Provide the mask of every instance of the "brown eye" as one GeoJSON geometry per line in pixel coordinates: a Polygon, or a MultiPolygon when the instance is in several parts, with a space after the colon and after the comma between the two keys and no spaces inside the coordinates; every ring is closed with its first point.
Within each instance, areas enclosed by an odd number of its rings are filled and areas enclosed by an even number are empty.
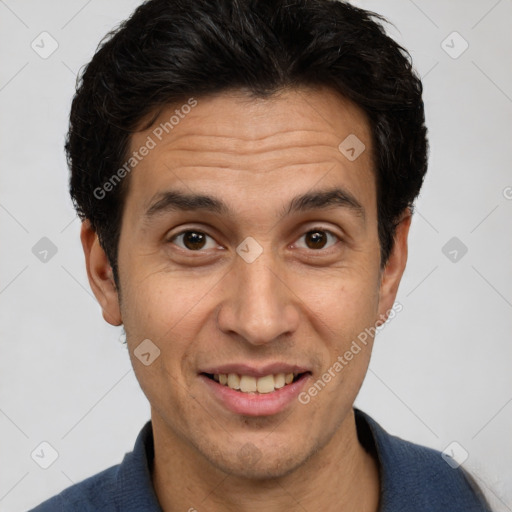
{"type": "Polygon", "coordinates": [[[340,240],[339,237],[327,230],[315,228],[305,233],[301,238],[305,238],[305,245],[307,249],[318,250],[324,249],[329,242],[329,237],[335,240],[330,246],[335,245],[336,241],[340,240]]]}
{"type": "Polygon", "coordinates": [[[306,244],[308,248],[315,249],[320,249],[324,247],[327,241],[324,233],[320,231],[309,231],[306,235],[306,244]]]}
{"type": "Polygon", "coordinates": [[[207,239],[212,237],[199,231],[188,230],[180,233],[173,237],[170,241],[174,243],[174,241],[180,240],[182,244],[175,244],[184,249],[192,251],[198,251],[204,248],[207,243],[207,239]]]}

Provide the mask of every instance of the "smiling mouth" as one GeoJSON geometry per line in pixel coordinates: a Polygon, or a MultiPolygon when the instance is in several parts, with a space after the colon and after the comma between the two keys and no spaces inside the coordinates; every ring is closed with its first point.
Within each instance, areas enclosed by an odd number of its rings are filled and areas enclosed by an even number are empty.
{"type": "Polygon", "coordinates": [[[245,375],[241,375],[233,373],[225,374],[217,374],[201,373],[210,379],[215,381],[221,385],[228,387],[233,390],[249,394],[265,394],[274,392],[300,380],[312,372],[303,372],[301,373],[283,373],[271,374],[257,378],[253,376],[245,375]]]}

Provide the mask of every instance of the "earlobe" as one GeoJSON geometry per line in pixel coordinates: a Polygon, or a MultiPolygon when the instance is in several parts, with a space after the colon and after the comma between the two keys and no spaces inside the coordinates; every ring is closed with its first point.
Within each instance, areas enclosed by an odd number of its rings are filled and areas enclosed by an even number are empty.
{"type": "Polygon", "coordinates": [[[96,233],[87,219],[82,222],[80,237],[85,256],[87,273],[91,288],[102,309],[102,313],[105,320],[112,325],[117,326],[122,324],[122,320],[120,311],[118,291],[116,287],[111,267],[106,254],[100,244],[96,233]]]}
{"type": "Polygon", "coordinates": [[[395,300],[401,279],[403,275],[407,261],[408,251],[408,235],[412,218],[411,210],[407,209],[402,216],[396,228],[393,247],[385,267],[382,271],[379,298],[379,316],[378,323],[384,323],[387,318],[395,300]]]}

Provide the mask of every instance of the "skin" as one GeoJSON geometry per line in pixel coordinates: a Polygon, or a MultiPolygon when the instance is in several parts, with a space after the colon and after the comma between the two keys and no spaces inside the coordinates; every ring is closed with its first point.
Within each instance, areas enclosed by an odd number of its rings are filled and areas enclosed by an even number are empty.
{"type": "MultiPolygon", "coordinates": [[[[234,414],[213,400],[198,376],[199,369],[209,365],[238,362],[258,364],[277,361],[310,366],[312,373],[306,389],[317,380],[367,327],[378,325],[392,308],[407,259],[407,239],[411,217],[406,211],[396,231],[394,247],[385,268],[381,267],[377,222],[376,188],[369,123],[362,110],[333,91],[319,88],[287,90],[268,99],[255,99],[236,91],[198,99],[198,104],[132,171],[124,210],[119,247],[120,294],[114,283],[109,262],[87,220],[83,223],[81,236],[90,284],[102,308],[105,320],[113,325],[124,324],[131,359],[139,384],[150,402],[155,445],[153,484],[164,511],[266,511],[311,510],[376,512],[379,505],[379,476],[377,463],[358,442],[352,406],[368,369],[373,339],[306,406],[295,400],[284,412],[269,416],[250,417],[234,414]],[[232,216],[186,211],[168,212],[144,223],[144,214],[157,193],[171,189],[209,194],[223,199],[236,212],[232,216]],[[280,218],[279,213],[295,195],[336,186],[346,189],[364,206],[364,217],[342,207],[296,213],[280,218]],[[339,143],[353,133],[366,145],[366,150],[352,163],[338,149],[339,143]],[[160,356],[147,367],[134,356],[135,348],[147,337],[160,348],[160,356]],[[235,252],[238,245],[250,235],[262,246],[263,253],[250,265],[235,252]],[[175,235],[187,229],[210,235],[199,249],[175,235]],[[307,232],[313,228],[328,230],[323,247],[316,248],[307,232]]],[[[140,147],[158,124],[170,118],[177,105],[167,106],[151,128],[131,136],[131,151],[140,147]]]]}

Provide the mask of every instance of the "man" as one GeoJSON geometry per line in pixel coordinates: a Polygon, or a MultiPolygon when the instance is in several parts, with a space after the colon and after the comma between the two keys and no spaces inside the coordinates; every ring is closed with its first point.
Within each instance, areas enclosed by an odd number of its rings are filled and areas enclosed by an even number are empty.
{"type": "Polygon", "coordinates": [[[395,298],[406,263],[412,208],[427,169],[427,145],[421,82],[413,72],[407,52],[386,35],[376,15],[341,2],[324,0],[205,1],[153,0],[142,4],[133,15],[105,40],[83,74],[73,102],[66,148],[71,172],[71,194],[83,223],[81,234],[89,280],[107,323],[124,326],[133,369],[151,405],[151,417],[122,463],[77,484],[38,507],[36,511],[287,511],[483,511],[489,508],[470,476],[460,468],[452,469],[436,451],[390,436],[368,415],[352,407],[368,368],[376,328],[395,312],[395,298]]]}

